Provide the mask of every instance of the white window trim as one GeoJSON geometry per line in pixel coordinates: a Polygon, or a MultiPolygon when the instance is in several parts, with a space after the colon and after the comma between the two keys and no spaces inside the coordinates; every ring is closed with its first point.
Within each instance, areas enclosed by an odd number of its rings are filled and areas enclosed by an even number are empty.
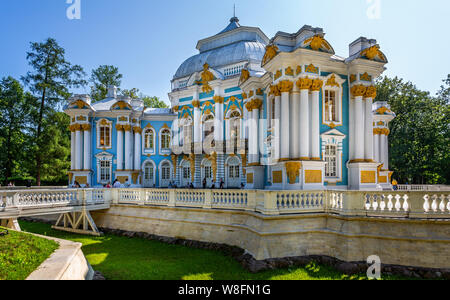
{"type": "Polygon", "coordinates": [[[346,81],[338,75],[333,73],[329,75],[324,79],[325,84],[322,89],[322,124],[329,126],[333,123],[335,127],[338,126],[342,126],[343,124],[343,83],[346,81]],[[337,121],[326,121],[325,100],[326,102],[325,95],[325,90],[331,91],[335,91],[337,99],[336,100],[336,115],[339,120],[337,121]],[[333,86],[327,86],[326,83],[334,74],[336,81],[339,85],[339,87],[333,86]]]}
{"type": "Polygon", "coordinates": [[[174,172],[173,165],[171,161],[167,159],[163,159],[160,163],[158,168],[159,170],[159,184],[161,187],[162,179],[162,168],[163,164],[168,163],[170,167],[169,181],[170,179],[171,181],[174,177],[174,172]]]}
{"type": "Polygon", "coordinates": [[[172,142],[172,133],[171,129],[162,127],[164,128],[162,128],[160,129],[159,134],[158,141],[159,139],[159,144],[158,146],[159,150],[159,154],[162,155],[166,155],[171,154],[171,150],[170,146],[172,142]],[[164,130],[168,130],[169,134],[170,141],[168,149],[163,149],[162,146],[162,133],[164,130]]]}
{"type": "Polygon", "coordinates": [[[142,136],[142,153],[145,155],[149,154],[152,155],[156,154],[156,131],[152,128],[146,127],[148,128],[144,128],[142,136]],[[147,131],[153,131],[153,149],[147,149],[145,144],[146,134],[147,131]]]}
{"type": "Polygon", "coordinates": [[[337,177],[325,177],[325,182],[330,183],[337,183],[343,181],[343,142],[346,138],[346,135],[335,129],[333,129],[321,135],[322,145],[322,157],[325,157],[326,145],[333,145],[337,146],[336,152],[337,158],[336,167],[337,177]]]}
{"type": "Polygon", "coordinates": [[[100,154],[95,155],[96,159],[97,173],[97,183],[100,184],[106,184],[109,182],[113,183],[112,182],[112,175],[113,177],[112,171],[113,159],[113,155],[109,153],[105,152],[98,153],[100,154]],[[110,163],[110,180],[106,181],[101,181],[101,171],[100,167],[101,165],[101,161],[109,161],[110,163]]]}
{"type": "Polygon", "coordinates": [[[107,119],[102,118],[96,122],[96,131],[97,149],[112,149],[112,143],[113,145],[112,136],[112,127],[113,121],[111,121],[107,119]],[[100,124],[104,121],[108,122],[106,126],[109,126],[109,134],[110,144],[108,147],[102,146],[100,144],[100,128],[106,125],[102,125],[100,124]]]}
{"type": "Polygon", "coordinates": [[[225,187],[228,187],[228,185],[230,161],[234,159],[237,159],[238,164],[232,164],[235,166],[239,166],[239,179],[240,183],[242,182],[243,170],[242,162],[240,158],[237,156],[229,156],[226,160],[224,166],[225,176],[224,180],[225,184],[225,187]]]}
{"type": "Polygon", "coordinates": [[[154,161],[150,159],[147,159],[142,163],[141,167],[142,173],[142,182],[144,185],[145,175],[145,170],[144,168],[146,164],[151,163],[153,166],[153,186],[156,186],[156,175],[157,170],[156,165],[154,161]]]}

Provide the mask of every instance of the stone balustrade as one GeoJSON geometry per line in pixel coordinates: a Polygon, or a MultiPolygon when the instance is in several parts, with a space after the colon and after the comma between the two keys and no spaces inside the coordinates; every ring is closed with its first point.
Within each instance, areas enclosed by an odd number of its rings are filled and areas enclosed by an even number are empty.
{"type": "Polygon", "coordinates": [[[275,191],[253,190],[207,190],[185,189],[150,189],[129,188],[125,189],[58,189],[15,191],[0,191],[0,218],[8,212],[48,208],[49,212],[53,208],[118,204],[149,206],[185,207],[196,208],[236,210],[257,212],[267,215],[300,214],[305,213],[330,213],[344,215],[378,217],[450,219],[450,194],[438,193],[423,191],[405,192],[355,191],[275,191]]]}

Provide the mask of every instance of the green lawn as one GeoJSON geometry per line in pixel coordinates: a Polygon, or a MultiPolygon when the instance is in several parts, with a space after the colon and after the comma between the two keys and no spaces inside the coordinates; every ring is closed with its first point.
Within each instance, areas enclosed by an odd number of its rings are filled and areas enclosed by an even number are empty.
{"type": "MultiPolygon", "coordinates": [[[[295,267],[288,269],[269,271],[253,274],[242,268],[240,264],[231,257],[217,251],[189,248],[184,246],[164,244],[164,243],[137,238],[132,238],[110,235],[106,235],[102,237],[94,237],[74,234],[53,230],[49,225],[40,223],[32,223],[21,221],[20,225],[23,230],[82,243],[82,249],[86,257],[94,269],[101,272],[108,280],[228,280],[328,280],[355,279],[366,279],[363,275],[350,277],[342,274],[330,267],[311,264],[306,267],[295,267]]],[[[394,277],[386,279],[397,279],[394,277]]]]}
{"type": "MultiPolygon", "coordinates": [[[[24,280],[38,267],[59,247],[58,243],[31,235],[13,231],[9,231],[9,234],[5,236],[0,236],[0,280],[24,280]]],[[[5,229],[0,227],[2,232],[5,229]]]]}

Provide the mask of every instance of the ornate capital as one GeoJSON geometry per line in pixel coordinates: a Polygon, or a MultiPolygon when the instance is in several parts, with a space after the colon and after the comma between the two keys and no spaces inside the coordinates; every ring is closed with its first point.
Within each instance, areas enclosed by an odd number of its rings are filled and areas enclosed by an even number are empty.
{"type": "Polygon", "coordinates": [[[250,112],[253,110],[253,106],[252,101],[248,101],[245,105],[246,109],[250,112]]]}
{"type": "Polygon", "coordinates": [[[132,130],[132,126],[130,125],[123,125],[123,130],[127,132],[132,130]]]}
{"type": "Polygon", "coordinates": [[[300,90],[309,90],[311,88],[313,81],[307,77],[303,78],[301,78],[297,81],[297,85],[300,90]]]}
{"type": "Polygon", "coordinates": [[[179,106],[174,106],[173,109],[174,112],[178,112],[179,110],[179,106]]]}
{"type": "Polygon", "coordinates": [[[311,91],[320,91],[320,89],[321,89],[323,85],[323,81],[319,79],[314,79],[311,86],[311,91]]]}
{"type": "Polygon", "coordinates": [[[253,102],[253,107],[254,109],[258,109],[259,110],[262,106],[262,100],[258,99],[255,99],[251,102],[253,102]]]}
{"type": "Polygon", "coordinates": [[[142,128],[141,128],[137,126],[133,127],[134,134],[135,133],[142,134],[142,128]]]}
{"type": "Polygon", "coordinates": [[[222,104],[224,103],[224,97],[218,96],[214,96],[213,99],[215,103],[222,104]]]}
{"type": "Polygon", "coordinates": [[[293,82],[292,82],[288,80],[284,80],[278,83],[278,88],[281,93],[289,93],[293,88],[293,82]]]}
{"type": "Polygon", "coordinates": [[[116,126],[116,130],[119,131],[123,131],[124,129],[124,125],[117,124],[116,126]]]}
{"type": "Polygon", "coordinates": [[[244,100],[248,98],[247,94],[244,92],[243,94],[242,92],[242,97],[244,100]]]}
{"type": "Polygon", "coordinates": [[[194,108],[200,108],[200,101],[199,100],[195,100],[191,102],[193,103],[192,104],[194,108]]]}
{"type": "Polygon", "coordinates": [[[280,91],[279,90],[277,85],[271,85],[269,89],[270,89],[269,95],[274,95],[276,97],[281,95],[280,91]]]}
{"type": "Polygon", "coordinates": [[[375,99],[377,95],[377,90],[375,86],[370,86],[368,87],[367,87],[365,95],[366,98],[370,98],[375,99]]]}
{"type": "Polygon", "coordinates": [[[85,124],[81,125],[81,126],[84,132],[85,131],[90,131],[91,129],[91,125],[89,124],[85,124]]]}
{"type": "Polygon", "coordinates": [[[355,97],[363,97],[365,95],[367,88],[366,86],[362,85],[355,85],[351,88],[351,92],[354,98],[355,97]]]}

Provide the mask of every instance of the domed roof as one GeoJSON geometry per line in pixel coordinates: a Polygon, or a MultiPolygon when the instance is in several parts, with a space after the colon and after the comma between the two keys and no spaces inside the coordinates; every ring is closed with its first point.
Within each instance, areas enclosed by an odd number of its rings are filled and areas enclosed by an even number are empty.
{"type": "Polygon", "coordinates": [[[250,62],[261,62],[265,52],[265,46],[263,43],[256,41],[241,41],[228,45],[207,51],[191,57],[184,62],[182,64],[178,69],[174,77],[176,79],[188,76],[196,72],[202,71],[204,63],[208,63],[210,67],[216,69],[225,66],[245,61],[250,62]]]}
{"type": "Polygon", "coordinates": [[[174,80],[192,75],[192,74],[203,70],[203,66],[206,62],[212,68],[217,70],[222,67],[242,62],[260,63],[265,53],[265,48],[269,41],[267,37],[259,28],[253,27],[241,26],[237,17],[232,17],[227,27],[219,33],[213,36],[198,41],[197,48],[200,53],[189,58],[181,64],[173,78],[174,80]]]}

